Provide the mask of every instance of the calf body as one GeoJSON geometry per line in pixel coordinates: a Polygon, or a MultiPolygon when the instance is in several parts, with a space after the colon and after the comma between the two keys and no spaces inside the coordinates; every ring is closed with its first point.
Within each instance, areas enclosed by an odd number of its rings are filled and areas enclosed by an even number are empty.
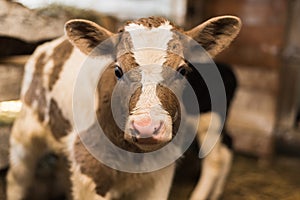
{"type": "MultiPolygon", "coordinates": [[[[30,192],[35,190],[34,184],[40,170],[50,168],[55,171],[53,180],[59,180],[52,185],[64,184],[53,196],[54,199],[59,197],[62,189],[65,193],[65,197],[79,199],[167,199],[175,167],[174,163],[158,170],[141,173],[122,172],[97,160],[82,138],[87,138],[108,159],[122,159],[108,149],[94,144],[93,134],[99,125],[109,140],[120,149],[136,153],[148,153],[161,149],[171,141],[177,133],[181,121],[187,117],[180,107],[181,103],[171,89],[167,88],[166,84],[172,85],[172,90],[184,91],[184,77],[189,77],[188,73],[194,73],[189,63],[184,57],[184,43],[178,33],[194,39],[198,43],[213,57],[229,45],[240,29],[240,22],[238,18],[230,16],[214,18],[186,32],[178,28],[166,19],[158,17],[145,18],[127,23],[117,35],[91,22],[84,20],[72,20],[66,24],[66,36],[40,46],[28,62],[26,68],[22,91],[23,108],[13,127],[10,155],[11,167],[8,174],[8,199],[34,198],[30,192]],[[116,110],[111,104],[114,88],[121,84],[117,99],[119,103],[116,110]],[[94,104],[90,106],[91,94],[95,94],[94,104]],[[115,120],[113,109],[120,117],[120,121],[115,120]],[[79,95],[74,99],[74,90],[79,90],[79,95]],[[79,76],[87,81],[78,83],[79,76]],[[55,163],[66,163],[61,168],[55,163]],[[80,127],[76,123],[76,119],[80,119],[80,127]],[[168,74],[168,67],[174,72],[168,74]],[[67,175],[65,177],[60,174],[65,171],[67,175]],[[70,180],[68,177],[68,169],[70,169],[70,180]],[[68,186],[72,188],[69,194],[68,186]],[[101,46],[102,41],[107,45],[101,46]]],[[[231,162],[230,150],[219,141],[204,160],[202,176],[190,199],[217,199],[221,193],[231,162]]],[[[207,130],[218,133],[220,124],[214,124],[215,128],[207,129],[212,118],[218,118],[218,113],[209,113],[202,116],[197,134],[199,142],[203,142],[207,130]]]]}

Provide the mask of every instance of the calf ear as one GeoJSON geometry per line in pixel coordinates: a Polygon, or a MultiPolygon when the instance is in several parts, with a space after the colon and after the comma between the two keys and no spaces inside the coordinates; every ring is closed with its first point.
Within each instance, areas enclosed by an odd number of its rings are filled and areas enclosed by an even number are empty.
{"type": "Polygon", "coordinates": [[[221,17],[216,17],[209,20],[186,32],[187,35],[191,37],[196,41],[213,57],[229,46],[229,45],[237,35],[239,33],[241,26],[241,21],[238,17],[230,16],[219,16],[221,17]]]}
{"type": "Polygon", "coordinates": [[[102,27],[93,22],[86,20],[78,19],[74,19],[76,20],[71,20],[66,23],[65,26],[65,33],[67,36],[70,42],[84,53],[88,55],[88,54],[92,53],[92,55],[103,53],[108,53],[106,49],[105,51],[107,52],[99,52],[100,49],[97,49],[99,44],[103,42],[114,34],[102,27]]]}

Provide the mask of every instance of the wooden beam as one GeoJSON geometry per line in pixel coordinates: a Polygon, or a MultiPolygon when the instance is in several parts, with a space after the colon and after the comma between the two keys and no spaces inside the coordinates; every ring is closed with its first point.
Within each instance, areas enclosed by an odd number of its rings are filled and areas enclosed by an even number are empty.
{"type": "Polygon", "coordinates": [[[21,55],[19,56],[14,56],[4,57],[0,58],[0,64],[11,64],[16,65],[14,64],[21,65],[25,65],[28,60],[29,59],[31,55],[21,55]]]}
{"type": "Polygon", "coordinates": [[[14,100],[19,99],[21,87],[21,85],[23,77],[24,69],[23,65],[13,64],[2,64],[0,62],[0,101],[14,100]]]}

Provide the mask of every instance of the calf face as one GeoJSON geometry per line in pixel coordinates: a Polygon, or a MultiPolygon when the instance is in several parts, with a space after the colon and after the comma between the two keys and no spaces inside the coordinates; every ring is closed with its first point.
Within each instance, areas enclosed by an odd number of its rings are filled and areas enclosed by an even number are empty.
{"type": "Polygon", "coordinates": [[[109,65],[103,74],[106,81],[111,82],[107,88],[111,86],[108,100],[110,103],[113,93],[114,87],[119,86],[121,96],[119,105],[125,111],[122,113],[124,121],[120,128],[123,135],[123,139],[144,151],[152,151],[161,147],[170,141],[176,133],[180,122],[181,115],[180,104],[174,90],[181,91],[184,86],[184,76],[191,71],[190,67],[184,57],[184,47],[186,40],[182,40],[182,35],[194,40],[200,44],[212,57],[227,47],[236,36],[239,31],[241,24],[238,18],[231,16],[223,16],[214,18],[188,31],[184,31],[175,26],[170,22],[163,18],[157,17],[143,18],[136,21],[129,22],[121,29],[119,33],[114,34],[92,22],[84,20],[71,20],[66,25],[66,34],[73,45],[80,49],[83,53],[95,57],[99,55],[108,54],[113,58],[114,62],[109,65]],[[107,40],[109,45],[100,45],[107,40]]]}

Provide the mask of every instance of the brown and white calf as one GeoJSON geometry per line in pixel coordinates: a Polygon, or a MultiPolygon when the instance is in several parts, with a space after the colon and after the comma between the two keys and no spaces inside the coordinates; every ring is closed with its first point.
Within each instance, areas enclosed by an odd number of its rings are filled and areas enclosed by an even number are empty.
{"type": "MultiPolygon", "coordinates": [[[[224,16],[211,19],[188,31],[183,31],[164,18],[158,17],[144,18],[126,23],[117,35],[92,22],[84,20],[70,20],[65,27],[66,36],[40,46],[27,63],[21,95],[23,104],[22,110],[14,125],[10,141],[10,167],[7,179],[7,200],[30,199],[39,198],[38,193],[44,194],[43,199],[59,198],[58,194],[67,193],[71,187],[70,195],[65,197],[76,199],[167,199],[175,168],[175,163],[151,172],[137,173],[122,172],[107,166],[95,158],[82,141],[82,136],[94,141],[91,131],[99,123],[103,131],[113,144],[124,150],[135,153],[149,153],[164,147],[173,139],[184,116],[180,109],[181,104],[173,91],[162,83],[167,80],[169,85],[174,85],[181,90],[184,86],[180,74],[187,77],[189,73],[194,73],[184,56],[184,42],[177,36],[177,32],[196,41],[213,57],[228,46],[238,33],[241,26],[240,20],[232,16],[224,16]],[[116,107],[125,108],[122,118],[123,128],[118,126],[114,118],[111,104],[114,87],[129,80],[136,83],[133,92],[125,94],[129,88],[119,90],[122,97],[116,107]],[[89,94],[95,94],[95,102],[92,106],[88,105],[91,100],[89,94]],[[74,103],[74,92],[77,88],[81,92],[74,103]],[[78,112],[81,126],[76,128],[75,123],[78,112]],[[85,82],[78,83],[78,76],[85,76],[85,82]],[[44,187],[44,176],[52,179],[44,187]],[[167,73],[167,68],[173,69],[176,73],[167,73]],[[74,115],[74,105],[78,111],[74,115]],[[91,64],[85,64],[89,58],[91,64]],[[106,40],[107,45],[100,45],[106,40]],[[174,48],[176,53],[170,52],[174,48]]],[[[211,152],[204,158],[202,176],[191,196],[191,199],[216,199],[220,196],[231,162],[231,151],[224,145],[218,141],[211,152]]],[[[197,138],[201,144],[203,138],[203,132],[207,131],[211,117],[218,114],[209,113],[201,117],[197,138]]],[[[100,146],[96,146],[100,152],[113,160],[119,156],[100,146]]],[[[219,127],[210,130],[219,131],[219,127]]]]}

